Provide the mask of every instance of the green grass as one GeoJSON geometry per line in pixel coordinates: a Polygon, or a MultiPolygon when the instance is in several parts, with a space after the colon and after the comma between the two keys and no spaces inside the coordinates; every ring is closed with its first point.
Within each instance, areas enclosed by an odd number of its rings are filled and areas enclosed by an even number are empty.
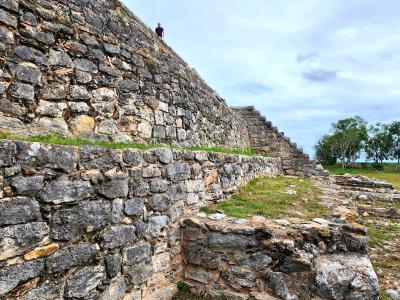
{"type": "Polygon", "coordinates": [[[363,175],[369,177],[374,178],[385,181],[391,183],[398,189],[400,189],[400,165],[393,163],[384,163],[384,170],[377,170],[373,168],[371,164],[357,164],[355,168],[347,168],[343,169],[338,165],[329,166],[325,166],[325,169],[329,171],[331,174],[338,175],[348,174],[359,175],[363,175]]]}
{"type": "Polygon", "coordinates": [[[308,220],[318,217],[325,217],[327,208],[318,202],[319,191],[310,179],[306,179],[283,177],[276,178],[261,178],[253,180],[230,199],[215,206],[208,207],[201,209],[205,212],[209,213],[217,211],[222,211],[231,217],[246,218],[255,215],[265,216],[266,218],[278,219],[286,217],[297,217],[308,220]],[[297,191],[295,195],[284,193],[289,190],[297,191]]]}
{"type": "MultiPolygon", "coordinates": [[[[149,149],[169,147],[165,145],[153,144],[144,144],[125,141],[121,142],[115,142],[96,140],[92,140],[77,138],[70,138],[52,134],[27,137],[13,136],[8,133],[2,132],[0,130],[0,139],[15,140],[30,142],[38,142],[46,144],[52,144],[76,146],[89,145],[112,149],[125,149],[129,148],[138,149],[149,149]]],[[[204,151],[221,153],[226,154],[235,154],[249,156],[259,156],[270,157],[270,155],[256,152],[251,149],[232,149],[221,147],[204,147],[200,146],[188,147],[184,147],[172,146],[173,149],[180,149],[194,151],[204,151]]]]}
{"type": "Polygon", "coordinates": [[[368,229],[369,241],[369,246],[372,247],[377,247],[382,245],[385,241],[390,240],[397,237],[398,235],[400,238],[400,221],[394,223],[388,226],[378,226],[374,223],[372,223],[366,222],[369,220],[364,219],[365,224],[368,229]]]}

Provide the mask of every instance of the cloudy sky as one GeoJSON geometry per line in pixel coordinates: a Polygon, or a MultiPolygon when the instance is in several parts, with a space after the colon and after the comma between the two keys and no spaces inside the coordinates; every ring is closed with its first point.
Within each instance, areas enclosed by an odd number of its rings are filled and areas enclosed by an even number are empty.
{"type": "Polygon", "coordinates": [[[263,114],[309,153],[313,154],[313,145],[320,136],[328,132],[331,122],[358,114],[372,123],[380,121],[385,122],[400,118],[400,1],[395,0],[205,0],[122,0],[126,5],[149,26],[154,27],[159,20],[166,31],[166,42],[171,46],[231,105],[254,105],[263,114]]]}

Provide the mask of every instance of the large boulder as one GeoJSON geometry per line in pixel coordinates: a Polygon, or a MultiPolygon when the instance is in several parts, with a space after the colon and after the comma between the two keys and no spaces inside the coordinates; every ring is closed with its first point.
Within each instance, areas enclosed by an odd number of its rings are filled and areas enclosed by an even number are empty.
{"type": "Polygon", "coordinates": [[[368,257],[358,254],[346,253],[348,254],[337,254],[322,256],[316,259],[316,280],[317,294],[322,298],[339,300],[340,299],[364,300],[377,299],[379,292],[379,285],[378,280],[371,263],[368,257]]]}

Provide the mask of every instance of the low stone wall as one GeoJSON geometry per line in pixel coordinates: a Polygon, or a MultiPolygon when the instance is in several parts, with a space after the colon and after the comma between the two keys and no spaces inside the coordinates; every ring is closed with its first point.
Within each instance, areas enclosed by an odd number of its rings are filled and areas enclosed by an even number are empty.
{"type": "Polygon", "coordinates": [[[296,143],[291,142],[290,138],[286,136],[276,127],[256,110],[253,106],[248,106],[246,107],[234,107],[233,109],[240,114],[242,118],[246,121],[249,134],[251,147],[262,153],[266,153],[271,154],[282,159],[282,164],[283,170],[286,175],[297,176],[317,176],[326,175],[322,167],[310,159],[296,143]]]}
{"type": "Polygon", "coordinates": [[[1,140],[0,145],[0,299],[121,299],[125,294],[125,299],[169,299],[176,291],[176,283],[183,277],[183,267],[181,257],[180,228],[179,219],[188,214],[196,213],[206,201],[219,202],[248,181],[258,176],[267,176],[282,174],[280,159],[222,154],[197,151],[172,150],[167,148],[142,151],[133,149],[113,150],[89,146],[73,147],[1,140]]]}
{"type": "Polygon", "coordinates": [[[224,218],[218,215],[212,215],[208,217],[189,218],[182,221],[182,238],[185,268],[185,280],[199,295],[206,295],[214,299],[228,299],[247,300],[251,296],[258,300],[273,299],[365,299],[369,300],[377,299],[379,288],[378,280],[367,254],[367,241],[366,232],[362,226],[345,223],[336,223],[321,219],[310,222],[295,220],[287,221],[283,220],[271,221],[258,216],[248,221],[224,218]]]}

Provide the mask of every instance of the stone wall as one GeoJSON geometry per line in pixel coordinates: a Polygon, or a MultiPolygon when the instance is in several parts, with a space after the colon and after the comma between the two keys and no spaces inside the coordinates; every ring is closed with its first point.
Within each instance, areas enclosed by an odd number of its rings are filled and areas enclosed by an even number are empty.
{"type": "Polygon", "coordinates": [[[318,175],[324,175],[322,167],[317,165],[314,161],[310,160],[309,156],[300,148],[281,132],[269,121],[264,117],[252,106],[246,107],[238,107],[232,108],[240,114],[247,124],[250,137],[250,141],[251,147],[261,152],[268,153],[281,158],[282,160],[283,169],[286,175],[305,176],[318,175]]]}
{"type": "Polygon", "coordinates": [[[99,299],[110,300],[123,298],[136,300],[169,299],[176,291],[176,283],[183,278],[179,219],[187,215],[195,214],[206,201],[219,202],[248,181],[258,176],[268,176],[282,174],[280,159],[167,149],[137,150],[132,149],[114,150],[89,146],[73,147],[2,140],[0,144],[0,299],[99,299]]]}
{"type": "Polygon", "coordinates": [[[149,143],[161,143],[187,145],[224,145],[241,148],[250,146],[247,129],[240,118],[225,103],[172,49],[157,39],[154,33],[117,0],[73,0],[69,1],[49,0],[0,0],[0,130],[8,129],[14,134],[30,134],[51,133],[110,140],[131,140],[149,143]]]}
{"type": "Polygon", "coordinates": [[[379,286],[377,278],[367,254],[367,242],[366,231],[360,226],[352,226],[347,223],[337,223],[318,218],[312,222],[278,220],[274,221],[256,217],[248,221],[225,218],[215,215],[207,217],[190,218],[183,221],[183,244],[185,280],[199,295],[208,295],[212,299],[224,299],[247,300],[251,296],[258,300],[275,299],[293,300],[298,299],[353,299],[374,300],[378,298],[379,286]]]}

